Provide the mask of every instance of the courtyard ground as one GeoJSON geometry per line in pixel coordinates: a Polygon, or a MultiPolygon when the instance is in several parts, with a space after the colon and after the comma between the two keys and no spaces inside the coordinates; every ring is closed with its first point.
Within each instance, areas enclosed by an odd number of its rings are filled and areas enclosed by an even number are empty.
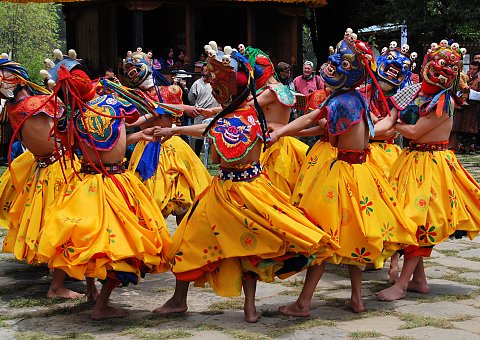
{"type": "MultiPolygon", "coordinates": [[[[273,284],[260,283],[257,292],[257,305],[263,314],[257,324],[248,324],[243,321],[243,298],[221,298],[216,296],[210,288],[192,288],[189,295],[189,311],[184,315],[165,317],[156,316],[150,312],[167,300],[173,292],[175,279],[171,273],[147,276],[140,285],[116,290],[111,297],[112,303],[128,309],[131,313],[127,318],[102,321],[92,321],[89,316],[92,306],[82,299],[71,301],[45,299],[50,280],[48,268],[41,266],[34,267],[18,262],[10,254],[0,254],[0,339],[212,339],[268,339],[272,338],[295,339],[423,339],[427,338],[444,339],[480,339],[480,237],[472,241],[467,239],[447,241],[435,247],[431,258],[426,260],[426,269],[431,291],[428,295],[409,293],[405,299],[391,303],[378,301],[372,293],[387,287],[387,267],[379,271],[365,272],[363,290],[367,311],[360,314],[353,314],[344,307],[344,300],[350,295],[350,285],[346,268],[329,266],[317,290],[313,301],[312,316],[308,318],[295,318],[282,316],[276,312],[279,306],[293,301],[300,291],[304,276],[300,274],[284,281],[277,281],[273,284]]],[[[480,180],[480,155],[460,157],[461,161],[476,178],[480,180]]],[[[69,281],[67,287],[80,291],[85,291],[84,282],[69,281]]],[[[174,219],[168,219],[170,227],[174,229],[174,219]]],[[[5,232],[0,230],[1,237],[5,232]]]]}

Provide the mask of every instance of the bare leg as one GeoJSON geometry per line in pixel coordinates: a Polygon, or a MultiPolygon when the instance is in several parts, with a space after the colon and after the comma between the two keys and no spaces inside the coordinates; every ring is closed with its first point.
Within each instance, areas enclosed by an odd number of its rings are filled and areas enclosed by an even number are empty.
{"type": "MultiPolygon", "coordinates": [[[[410,279],[415,271],[421,257],[416,256],[404,260],[402,271],[400,275],[399,279],[393,286],[376,293],[377,298],[384,301],[392,301],[404,298],[406,295],[406,293],[410,279]]],[[[423,271],[423,265],[422,268],[423,271]]]]}
{"type": "Polygon", "coordinates": [[[351,283],[351,298],[346,301],[346,306],[352,310],[353,312],[358,313],[365,311],[365,307],[364,307],[361,288],[362,282],[362,269],[356,266],[352,265],[348,265],[348,269],[351,283]]]}
{"type": "Polygon", "coordinates": [[[257,281],[257,279],[252,277],[248,274],[245,274],[243,280],[243,288],[245,296],[244,311],[245,317],[245,321],[250,322],[248,323],[253,323],[257,322],[260,316],[256,311],[255,300],[255,296],[257,281]]]}
{"type": "Polygon", "coordinates": [[[86,281],[87,289],[86,293],[87,299],[90,302],[96,302],[98,298],[99,294],[99,293],[95,285],[95,279],[90,277],[85,277],[86,281]]]}
{"type": "Polygon", "coordinates": [[[297,300],[293,303],[289,305],[279,307],[279,312],[285,315],[301,317],[306,317],[310,316],[310,306],[313,295],[317,285],[323,274],[325,267],[325,262],[320,265],[312,266],[307,269],[305,281],[301,292],[297,300]]]}
{"type": "Polygon", "coordinates": [[[58,298],[56,297],[72,299],[77,298],[84,297],[84,295],[73,291],[64,287],[64,282],[66,274],[63,270],[56,269],[53,271],[53,275],[50,287],[47,293],[47,298],[58,298]]]}
{"type": "Polygon", "coordinates": [[[159,307],[152,312],[160,314],[180,313],[184,313],[188,310],[187,301],[187,295],[190,282],[176,280],[176,283],[174,295],[166,302],[160,307],[159,307]]]}
{"type": "Polygon", "coordinates": [[[107,280],[102,287],[96,303],[91,316],[93,320],[101,320],[111,318],[122,318],[128,316],[128,311],[120,308],[115,308],[111,306],[108,306],[108,301],[112,291],[117,285],[114,280],[108,279],[107,280]]]}
{"type": "Polygon", "coordinates": [[[429,293],[429,288],[426,277],[424,269],[423,261],[423,257],[420,257],[420,258],[413,274],[413,278],[412,279],[408,284],[407,290],[413,292],[421,293],[425,294],[429,293]]]}
{"type": "Polygon", "coordinates": [[[388,272],[389,279],[389,283],[393,284],[397,282],[398,280],[399,259],[399,255],[398,253],[394,253],[391,258],[390,268],[388,272]]]}

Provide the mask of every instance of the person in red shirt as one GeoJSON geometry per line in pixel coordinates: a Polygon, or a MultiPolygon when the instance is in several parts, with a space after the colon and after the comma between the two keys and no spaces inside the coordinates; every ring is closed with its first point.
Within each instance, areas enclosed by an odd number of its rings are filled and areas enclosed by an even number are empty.
{"type": "Polygon", "coordinates": [[[321,90],[325,89],[325,85],[323,81],[319,75],[314,75],[314,66],[313,62],[306,60],[303,65],[303,75],[296,77],[293,81],[296,91],[305,95],[307,95],[317,90],[321,90]]]}

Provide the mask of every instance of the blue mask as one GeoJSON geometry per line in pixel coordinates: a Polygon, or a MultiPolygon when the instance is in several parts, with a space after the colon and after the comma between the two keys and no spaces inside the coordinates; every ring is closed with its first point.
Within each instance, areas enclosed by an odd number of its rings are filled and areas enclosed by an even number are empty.
{"type": "Polygon", "coordinates": [[[329,56],[327,63],[322,66],[320,73],[326,85],[332,89],[348,89],[357,87],[365,78],[366,74],[365,68],[360,62],[357,55],[345,40],[341,40],[337,45],[335,53],[329,56]]]}
{"type": "Polygon", "coordinates": [[[410,78],[411,74],[411,68],[412,64],[409,56],[404,54],[397,48],[393,50],[388,49],[381,55],[377,59],[377,80],[387,82],[396,88],[400,87],[404,82],[408,82],[410,78]]]}

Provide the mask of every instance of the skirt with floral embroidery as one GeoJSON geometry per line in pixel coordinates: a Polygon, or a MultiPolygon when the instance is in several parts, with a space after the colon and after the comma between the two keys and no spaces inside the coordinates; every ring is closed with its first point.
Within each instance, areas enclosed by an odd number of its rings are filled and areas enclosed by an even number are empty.
{"type": "Polygon", "coordinates": [[[465,231],[471,240],[480,232],[480,186],[458,161],[454,153],[450,150],[440,151],[420,151],[405,149],[397,160],[392,169],[389,180],[395,192],[398,204],[415,223],[418,227],[417,237],[420,246],[430,246],[442,242],[457,231],[465,231]]]}
{"type": "Polygon", "coordinates": [[[40,236],[38,248],[38,255],[48,260],[49,267],[61,269],[74,278],[81,279],[85,276],[105,279],[110,271],[133,273],[138,278],[144,273],[164,272],[169,269],[167,254],[171,245],[171,238],[162,215],[149,192],[134,174],[127,172],[109,177],[99,174],[81,174],[81,181],[72,176],[46,215],[46,225],[40,236]]]}
{"type": "Polygon", "coordinates": [[[416,245],[416,226],[414,222],[406,217],[396,200],[383,171],[377,166],[368,161],[362,164],[351,164],[342,160],[330,159],[318,171],[299,202],[298,207],[302,209],[336,241],[340,247],[328,261],[337,264],[344,264],[362,266],[371,263],[377,268],[382,267],[385,260],[404,245],[416,245]]]}
{"type": "Polygon", "coordinates": [[[199,196],[173,235],[173,244],[171,256],[173,261],[172,271],[180,281],[195,281],[196,286],[203,286],[207,282],[219,296],[237,296],[241,294],[242,277],[245,272],[253,272],[264,282],[272,282],[276,276],[282,278],[290,276],[312,264],[318,264],[331,255],[338,247],[327,234],[315,225],[298,209],[288,203],[288,197],[273,185],[262,173],[252,181],[239,181],[223,180],[214,176],[211,186],[199,196]]]}
{"type": "Polygon", "coordinates": [[[318,171],[326,161],[330,160],[335,157],[337,153],[337,149],[328,142],[326,141],[320,140],[316,142],[308,153],[305,161],[300,171],[297,182],[290,200],[292,204],[296,206],[303,196],[308,187],[315,178],[318,171]]]}
{"type": "Polygon", "coordinates": [[[375,162],[384,172],[387,178],[389,176],[391,168],[403,150],[396,144],[374,141],[369,144],[370,150],[369,160],[375,162]]]}
{"type": "Polygon", "coordinates": [[[16,193],[13,199],[9,198],[10,204],[10,208],[8,212],[8,217],[9,231],[5,237],[2,250],[7,253],[13,253],[18,260],[24,260],[32,264],[41,262],[45,262],[49,259],[39,259],[37,252],[38,248],[39,236],[45,224],[45,217],[46,209],[50,207],[61,192],[62,187],[65,185],[65,178],[73,173],[73,168],[79,168],[79,163],[75,159],[72,164],[70,157],[64,160],[59,160],[52,164],[44,168],[39,167],[36,160],[30,152],[26,152],[11,163],[10,170],[11,181],[16,193]]]}
{"type": "Polygon", "coordinates": [[[282,137],[265,151],[261,155],[260,159],[264,173],[268,176],[272,183],[283,192],[289,196],[291,196],[295,187],[299,174],[300,170],[306,159],[306,153],[309,146],[293,137],[282,137]]]}
{"type": "MultiPolygon", "coordinates": [[[[143,182],[154,198],[161,210],[164,217],[171,214],[178,215],[184,214],[190,207],[195,197],[201,193],[210,183],[212,177],[198,157],[193,151],[191,147],[178,136],[174,136],[161,145],[160,154],[157,168],[153,176],[143,182]]],[[[144,141],[139,141],[134,150],[128,170],[136,173],[137,177],[141,178],[136,170],[141,159],[148,142],[144,141]]]]}
{"type": "Polygon", "coordinates": [[[33,154],[27,150],[24,153],[17,157],[5,171],[0,178],[0,228],[9,229],[10,218],[9,217],[9,212],[14,200],[19,192],[23,189],[28,178],[23,171],[18,171],[26,166],[29,167],[34,160],[33,154]],[[12,177],[12,173],[17,175],[12,177]]]}

